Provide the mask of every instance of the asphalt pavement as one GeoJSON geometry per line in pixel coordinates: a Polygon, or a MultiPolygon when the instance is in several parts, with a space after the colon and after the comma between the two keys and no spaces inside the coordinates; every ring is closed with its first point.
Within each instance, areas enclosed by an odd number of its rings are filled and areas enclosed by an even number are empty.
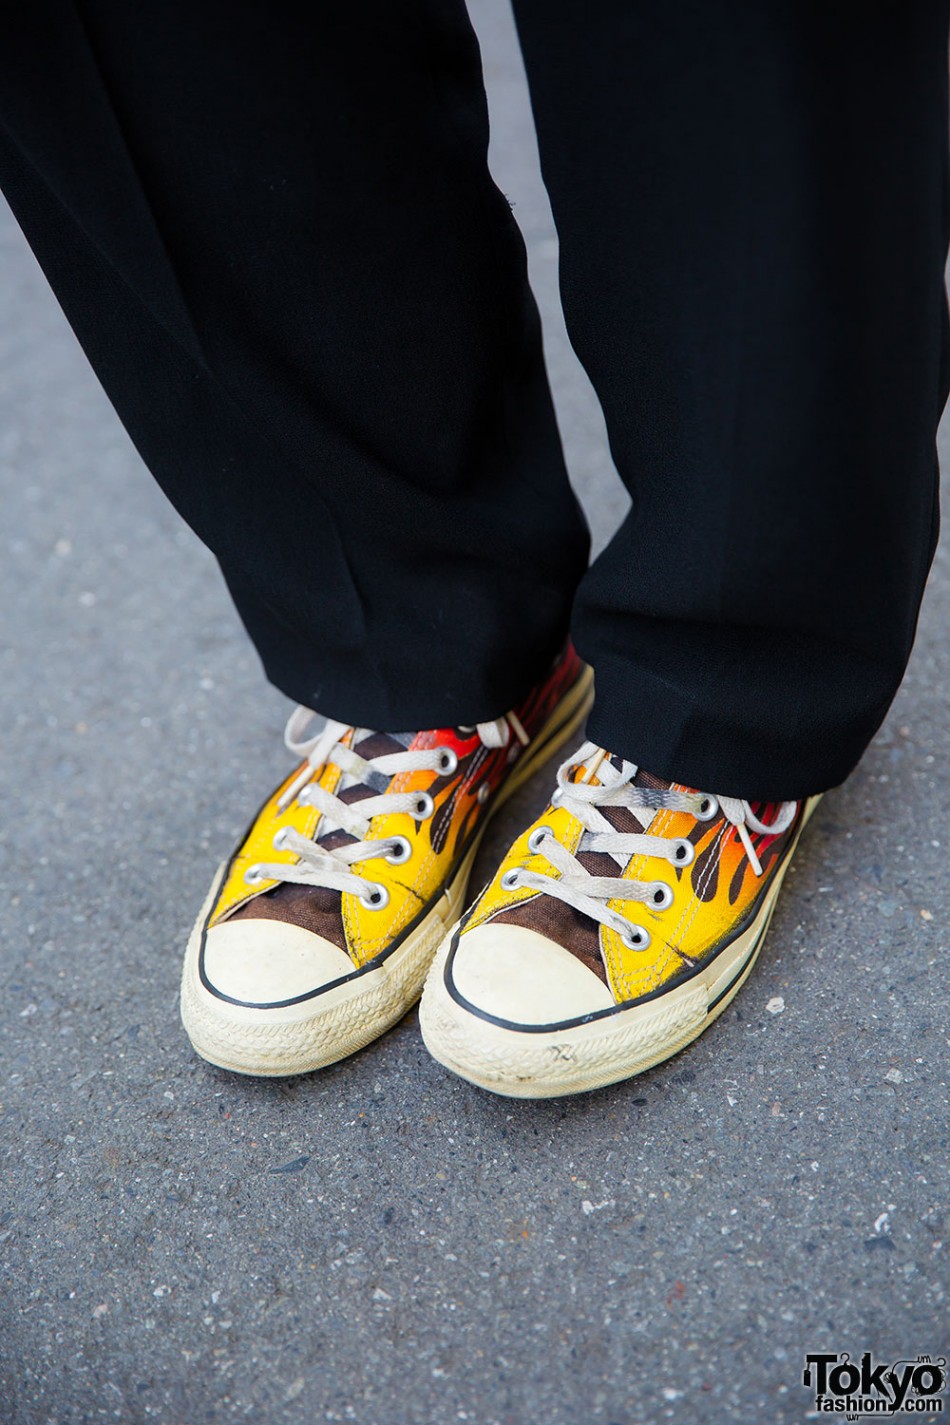
{"type": "MultiPolygon", "coordinates": [[[[801,1377],[806,1352],[872,1352],[888,1362],[948,1353],[948,910],[950,561],[945,540],[933,570],[912,665],[888,720],[850,782],[827,797],[804,840],[756,974],[714,1028],[680,1057],[629,1083],[572,1101],[516,1104],[453,1079],[425,1055],[415,1013],[355,1059],[305,1079],[255,1083],[212,1069],[193,1056],[178,1024],[177,991],[183,942],[216,865],[288,763],[280,739],[288,703],[264,681],[213,561],[157,491],[103,396],[10,216],[0,222],[0,1378],[1,1425],[359,1422],[364,1425],[648,1425],[652,1422],[800,1422],[815,1408],[801,1377]]],[[[498,0],[477,0],[496,132],[492,162],[528,238],[570,466],[601,543],[625,509],[596,406],[563,336],[556,301],[556,240],[537,172],[524,87],[509,18],[498,0]]],[[[480,874],[546,795],[541,778],[497,822],[480,874]]]]}

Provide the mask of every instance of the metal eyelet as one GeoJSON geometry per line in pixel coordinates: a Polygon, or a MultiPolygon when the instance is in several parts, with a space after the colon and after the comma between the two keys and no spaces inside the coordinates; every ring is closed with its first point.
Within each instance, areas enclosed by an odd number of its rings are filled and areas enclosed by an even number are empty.
{"type": "Polygon", "coordinates": [[[409,840],[402,836],[397,836],[390,839],[391,850],[385,854],[384,860],[393,865],[403,864],[409,860],[412,854],[412,846],[409,840]]]}
{"type": "Polygon", "coordinates": [[[650,907],[655,910],[665,910],[674,902],[674,890],[666,883],[658,880],[654,885],[654,892],[650,900],[650,907]]]}
{"type": "Polygon", "coordinates": [[[389,892],[387,887],[380,883],[370,883],[368,888],[369,894],[361,894],[360,899],[366,908],[372,910],[381,910],[389,904],[389,892]]]}
{"type": "Polygon", "coordinates": [[[451,748],[441,748],[439,752],[440,761],[437,769],[441,775],[446,776],[453,774],[458,769],[458,758],[456,753],[451,748]]]}
{"type": "Polygon", "coordinates": [[[476,795],[476,801],[483,806],[491,794],[491,788],[487,782],[482,782],[479,786],[476,795]]]}
{"type": "Polygon", "coordinates": [[[253,885],[262,882],[265,878],[262,873],[260,866],[255,864],[247,868],[243,878],[246,884],[253,885]]]}
{"type": "Polygon", "coordinates": [[[695,849],[689,840],[682,838],[672,842],[670,860],[676,867],[684,867],[690,865],[695,857],[695,849]]]}
{"type": "Polygon", "coordinates": [[[629,949],[639,951],[646,949],[651,941],[651,936],[644,926],[637,925],[630,925],[626,930],[618,932],[622,941],[629,949]]]}
{"type": "Polygon", "coordinates": [[[430,818],[434,812],[434,803],[432,797],[427,793],[422,793],[417,796],[415,807],[412,814],[414,818],[421,821],[430,818]]]}
{"type": "Polygon", "coordinates": [[[718,813],[720,809],[718,801],[716,797],[711,795],[705,795],[702,800],[699,809],[695,811],[694,815],[698,821],[705,822],[712,820],[718,813]]]}
{"type": "Polygon", "coordinates": [[[560,806],[562,802],[564,793],[562,789],[558,786],[552,794],[550,798],[550,804],[553,809],[560,806]]]}
{"type": "Polygon", "coordinates": [[[545,837],[554,835],[551,827],[543,825],[536,828],[529,837],[527,842],[528,848],[533,854],[539,854],[541,851],[541,843],[545,837]]]}
{"type": "Polygon", "coordinates": [[[275,834],[272,841],[273,848],[279,851],[286,849],[286,839],[292,828],[286,826],[279,829],[275,834]]]}
{"type": "Polygon", "coordinates": [[[514,868],[504,873],[500,880],[500,886],[502,890],[508,891],[516,889],[520,883],[520,874],[518,869],[514,868]]]}

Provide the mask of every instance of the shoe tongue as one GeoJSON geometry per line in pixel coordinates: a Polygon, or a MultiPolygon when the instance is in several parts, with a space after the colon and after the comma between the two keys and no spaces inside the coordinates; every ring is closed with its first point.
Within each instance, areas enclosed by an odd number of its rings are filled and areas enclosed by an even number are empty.
{"type": "MultiPolygon", "coordinates": [[[[356,728],[347,743],[357,755],[368,761],[374,758],[405,751],[414,739],[416,733],[394,734],[381,733],[365,728],[356,728]]],[[[334,794],[345,804],[353,804],[361,800],[386,792],[392,776],[370,770],[361,778],[344,772],[334,794]]],[[[355,842],[356,838],[340,828],[328,817],[323,817],[320,824],[317,844],[330,850],[355,842]]]]}
{"type": "MultiPolygon", "coordinates": [[[[496,918],[503,922],[522,925],[553,939],[607,984],[607,975],[600,949],[600,927],[594,920],[558,899],[542,895],[527,900],[499,913],[496,918]]],[[[602,806],[597,808],[615,830],[623,834],[640,834],[647,830],[656,814],[651,808],[632,809],[620,806],[602,806]]],[[[608,853],[579,850],[575,855],[583,867],[593,876],[617,877],[620,873],[617,861],[608,853]]],[[[632,785],[652,790],[667,790],[672,784],[668,781],[638,769],[632,785]]],[[[611,754],[608,761],[620,773],[624,768],[623,760],[611,754]]],[[[573,769],[574,780],[579,781],[584,771],[580,765],[573,769]]]]}
{"type": "Polygon", "coordinates": [[[640,768],[633,780],[633,785],[656,790],[669,790],[673,785],[672,781],[655,775],[640,768]]]}
{"type": "MultiPolygon", "coordinates": [[[[657,813],[654,809],[647,807],[631,808],[623,806],[601,805],[597,809],[616,832],[626,835],[647,833],[657,813]]],[[[583,849],[585,834],[576,855],[579,862],[591,875],[609,877],[618,875],[618,867],[626,858],[616,858],[608,852],[595,852],[583,849]]],[[[653,790],[667,790],[672,786],[671,782],[639,768],[632,780],[632,786],[653,790]]],[[[619,757],[611,754],[607,760],[617,771],[622,772],[625,764],[619,757]]]]}
{"type": "MultiPolygon", "coordinates": [[[[341,894],[338,890],[291,883],[279,883],[263,894],[254,897],[235,911],[234,919],[274,919],[300,926],[344,951],[349,951],[341,914],[341,894]]],[[[355,729],[345,742],[364,759],[405,751],[412,743],[416,734],[381,734],[368,729],[355,729]]],[[[369,772],[367,784],[346,773],[342,778],[335,792],[344,803],[357,802],[385,790],[390,780],[385,775],[369,772]]],[[[352,843],[356,838],[323,818],[317,843],[329,850],[352,843]]]]}

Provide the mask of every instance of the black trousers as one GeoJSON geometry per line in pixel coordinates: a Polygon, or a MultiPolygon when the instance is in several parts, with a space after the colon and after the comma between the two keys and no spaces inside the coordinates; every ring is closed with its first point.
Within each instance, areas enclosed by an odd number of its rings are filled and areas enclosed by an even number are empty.
{"type": "Polygon", "coordinates": [[[656,772],[717,792],[769,798],[800,796],[838,782],[854,767],[903,677],[937,529],[935,431],[948,386],[943,270],[947,243],[947,0],[515,0],[545,172],[560,235],[563,300],[570,335],[604,406],[613,453],[634,504],[616,538],[587,572],[588,534],[565,475],[519,232],[486,167],[487,118],[477,45],[461,0],[366,0],[298,5],[279,0],[30,0],[0,17],[0,183],[134,443],[174,503],[214,552],[271,680],[296,699],[339,718],[397,730],[499,716],[539,676],[569,630],[597,675],[592,737],[656,772]]]}

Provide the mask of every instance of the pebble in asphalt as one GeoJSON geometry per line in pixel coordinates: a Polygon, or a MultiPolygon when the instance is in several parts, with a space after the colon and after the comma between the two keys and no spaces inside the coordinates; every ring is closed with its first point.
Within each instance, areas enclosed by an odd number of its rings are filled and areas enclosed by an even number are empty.
{"type": "MultiPolygon", "coordinates": [[[[309,1078],[261,1084],[214,1071],[191,1056],[176,1019],[180,948],[216,863],[286,764],[279,737],[287,705],[262,679],[212,561],[152,486],[99,390],[8,214],[1,222],[0,425],[3,739],[0,928],[0,1419],[4,1425],[79,1425],[86,1422],[358,1421],[373,1425],[801,1421],[813,1407],[800,1382],[805,1351],[870,1349],[889,1361],[948,1349],[947,855],[949,566],[945,544],[934,569],[905,687],[856,775],[824,802],[801,849],[756,975],[720,1023],[687,1052],[636,1081],[579,1100],[521,1105],[491,1097],[448,1076],[424,1054],[414,1014],[356,1059],[309,1078]]],[[[492,161],[528,237],[570,464],[601,542],[624,509],[595,406],[562,336],[554,293],[556,243],[533,160],[530,122],[509,18],[496,0],[477,0],[496,129],[492,161]]],[[[545,793],[541,777],[497,825],[479,874],[545,793]]]]}

